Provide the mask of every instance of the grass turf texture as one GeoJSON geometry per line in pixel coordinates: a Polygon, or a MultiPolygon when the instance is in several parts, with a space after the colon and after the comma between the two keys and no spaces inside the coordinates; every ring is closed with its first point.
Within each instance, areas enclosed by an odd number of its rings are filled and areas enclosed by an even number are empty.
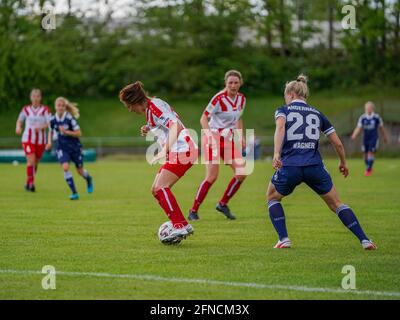
{"type": "MultiPolygon", "coordinates": [[[[201,220],[193,223],[196,234],[178,246],[163,246],[155,236],[159,225],[167,219],[149,192],[152,181],[157,169],[142,161],[101,161],[87,166],[95,180],[95,194],[86,195],[84,180],[74,175],[82,199],[74,203],[68,200],[69,193],[59,166],[55,164],[40,165],[37,181],[37,194],[23,192],[25,167],[21,166],[0,165],[1,180],[0,189],[0,270],[40,270],[45,265],[53,265],[59,271],[86,272],[104,272],[114,274],[135,274],[174,277],[340,289],[343,275],[341,271],[344,265],[353,265],[357,271],[357,290],[400,292],[399,265],[400,261],[398,181],[400,177],[400,163],[396,160],[378,159],[374,176],[367,178],[362,176],[364,164],[360,159],[349,161],[351,176],[346,180],[338,175],[335,159],[326,161],[343,201],[353,208],[366,232],[379,245],[377,252],[364,252],[356,239],[326,207],[318,197],[304,185],[298,187],[293,195],[284,201],[289,233],[295,247],[289,250],[272,250],[277,238],[268,217],[264,199],[264,189],[273,171],[269,162],[257,162],[254,174],[249,177],[230,205],[239,220],[229,221],[215,211],[214,207],[230,179],[231,169],[222,167],[219,179],[210,192],[200,211],[201,220]]],[[[57,275],[57,290],[43,290],[41,286],[42,275],[0,273],[0,299],[276,299],[300,298],[307,299],[381,299],[386,297],[345,293],[322,293],[235,287],[216,285],[163,282],[132,279],[120,279],[57,275]]],[[[173,189],[186,215],[204,173],[204,166],[195,166],[173,189]]]]}

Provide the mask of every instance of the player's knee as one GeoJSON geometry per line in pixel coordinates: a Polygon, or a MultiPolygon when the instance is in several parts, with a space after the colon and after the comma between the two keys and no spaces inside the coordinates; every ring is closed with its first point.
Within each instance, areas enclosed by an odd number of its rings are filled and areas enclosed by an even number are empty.
{"type": "Polygon", "coordinates": [[[266,197],[268,202],[271,201],[279,201],[279,203],[282,199],[282,195],[280,194],[275,190],[273,190],[269,189],[267,192],[266,197]]]}
{"type": "Polygon", "coordinates": [[[33,157],[28,157],[27,160],[27,164],[30,166],[35,166],[36,164],[36,159],[33,157]]]}
{"type": "Polygon", "coordinates": [[[62,166],[64,171],[66,172],[69,171],[69,164],[68,163],[64,163],[62,166]]]}
{"type": "Polygon", "coordinates": [[[157,184],[151,187],[151,192],[153,196],[156,196],[159,191],[163,188],[164,188],[164,186],[157,184]]]}
{"type": "Polygon", "coordinates": [[[329,209],[334,213],[336,213],[336,211],[339,207],[343,205],[343,204],[340,200],[336,199],[335,199],[328,203],[328,205],[329,209]]]}
{"type": "Polygon", "coordinates": [[[268,202],[272,201],[276,201],[280,202],[281,200],[281,199],[278,195],[277,193],[273,193],[271,194],[267,194],[267,200],[268,202]]]}
{"type": "Polygon", "coordinates": [[[242,182],[248,177],[245,175],[236,175],[235,177],[238,181],[242,182]]]}
{"type": "Polygon", "coordinates": [[[218,177],[218,174],[210,174],[212,175],[207,175],[207,178],[206,179],[210,184],[214,184],[216,181],[218,177]]]}

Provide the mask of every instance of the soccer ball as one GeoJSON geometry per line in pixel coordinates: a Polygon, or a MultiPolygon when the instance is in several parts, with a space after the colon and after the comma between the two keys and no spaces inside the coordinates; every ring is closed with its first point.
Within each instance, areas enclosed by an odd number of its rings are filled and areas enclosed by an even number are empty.
{"type": "Polygon", "coordinates": [[[180,243],[182,239],[178,238],[174,239],[167,239],[170,235],[173,230],[173,225],[171,221],[167,221],[160,226],[158,232],[158,237],[159,239],[162,243],[167,245],[176,244],[180,243]]]}

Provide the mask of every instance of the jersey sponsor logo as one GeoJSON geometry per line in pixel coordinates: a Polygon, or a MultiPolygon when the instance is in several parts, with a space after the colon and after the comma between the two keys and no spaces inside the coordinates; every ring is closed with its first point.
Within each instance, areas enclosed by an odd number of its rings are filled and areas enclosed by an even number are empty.
{"type": "Polygon", "coordinates": [[[291,105],[287,107],[289,111],[295,110],[300,111],[304,111],[313,112],[318,114],[321,113],[317,110],[311,107],[305,106],[291,105]]]}
{"type": "Polygon", "coordinates": [[[163,126],[168,127],[169,127],[170,118],[168,117],[166,117],[162,115],[160,118],[159,118],[163,126]]]}
{"type": "Polygon", "coordinates": [[[366,130],[374,130],[376,128],[376,124],[375,120],[368,120],[370,121],[365,121],[363,125],[363,128],[366,130]]]}

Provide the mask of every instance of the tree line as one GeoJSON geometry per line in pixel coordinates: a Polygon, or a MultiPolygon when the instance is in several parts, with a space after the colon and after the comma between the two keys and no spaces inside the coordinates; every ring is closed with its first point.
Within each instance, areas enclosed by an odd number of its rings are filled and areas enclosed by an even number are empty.
{"type": "Polygon", "coordinates": [[[10,108],[25,100],[31,88],[40,87],[48,99],[61,95],[76,97],[116,97],[120,88],[133,80],[141,79],[151,93],[185,97],[201,96],[222,87],[223,75],[226,70],[234,68],[242,71],[246,84],[244,89],[249,93],[271,92],[280,93],[285,82],[301,72],[307,73],[311,79],[313,89],[333,89],[367,85],[395,87],[400,80],[400,42],[400,0],[354,0],[356,29],[336,28],[343,18],[342,8],[349,1],[331,0],[170,0],[163,1],[135,0],[125,6],[126,16],[117,18],[111,1],[106,1],[107,13],[87,16],[68,1],[68,10],[56,16],[56,30],[44,30],[41,23],[45,14],[40,14],[45,7],[55,3],[51,1],[39,0],[36,8],[32,8],[32,1],[16,0],[0,0],[0,109],[10,108]],[[304,45],[311,39],[318,39],[310,46],[304,45]],[[327,26],[325,32],[321,29],[323,25],[327,26]]]}

